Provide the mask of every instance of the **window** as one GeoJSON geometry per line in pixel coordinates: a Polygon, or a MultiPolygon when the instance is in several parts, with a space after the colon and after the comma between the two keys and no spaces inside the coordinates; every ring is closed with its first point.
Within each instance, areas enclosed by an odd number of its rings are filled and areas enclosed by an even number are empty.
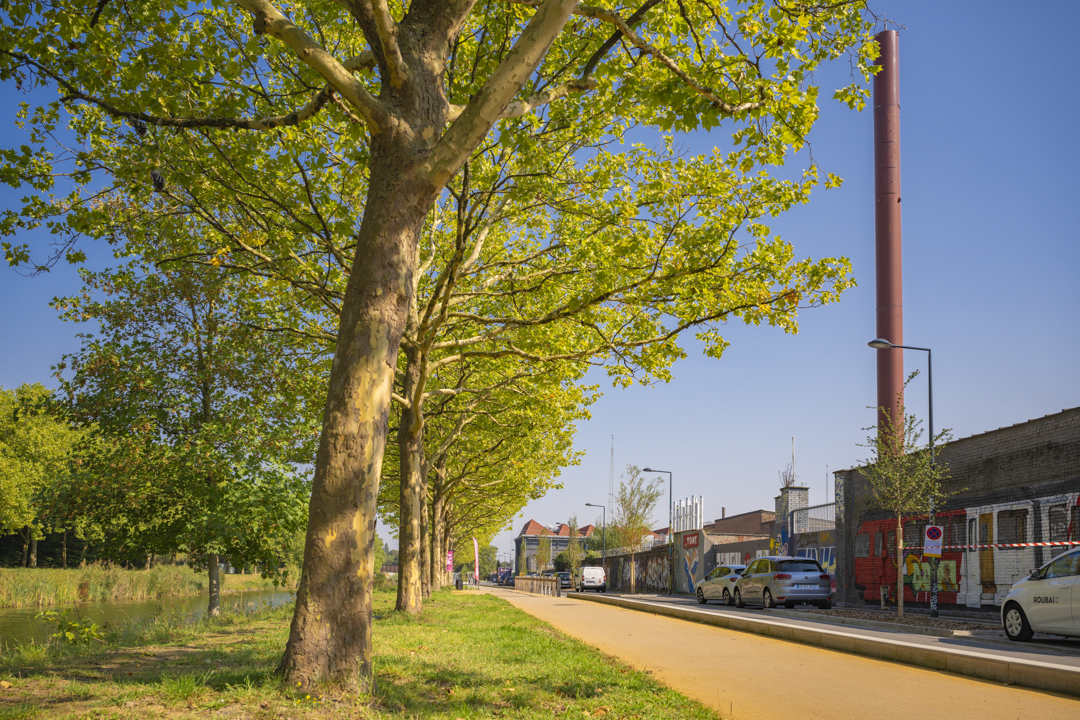
{"type": "Polygon", "coordinates": [[[967,544],[966,531],[966,518],[962,515],[953,515],[949,527],[949,545],[958,546],[962,546],[967,544]]]}
{"type": "Polygon", "coordinates": [[[855,539],[854,552],[856,558],[867,558],[870,554],[870,535],[867,533],[858,533],[855,539]]]}
{"type": "Polygon", "coordinates": [[[917,547],[922,545],[918,530],[918,525],[912,521],[904,522],[903,535],[903,540],[905,547],[917,547]]]}
{"type": "Polygon", "coordinates": [[[801,560],[793,561],[779,561],[779,570],[785,572],[816,572],[820,573],[824,572],[820,566],[816,561],[808,560],[801,560]]]}
{"type": "Polygon", "coordinates": [[[1049,542],[1063,542],[1068,540],[1068,526],[1066,505],[1050,507],[1048,513],[1049,537],[1049,542]]]}
{"type": "Polygon", "coordinates": [[[1046,578],[1065,577],[1077,574],[1077,564],[1080,559],[1080,552],[1074,552],[1060,557],[1051,562],[1042,573],[1041,577],[1046,578]]]}
{"type": "Polygon", "coordinates": [[[998,528],[997,532],[998,542],[1002,544],[1021,543],[1026,542],[1026,519],[1029,512],[1025,509],[999,511],[997,522],[998,528]]]}

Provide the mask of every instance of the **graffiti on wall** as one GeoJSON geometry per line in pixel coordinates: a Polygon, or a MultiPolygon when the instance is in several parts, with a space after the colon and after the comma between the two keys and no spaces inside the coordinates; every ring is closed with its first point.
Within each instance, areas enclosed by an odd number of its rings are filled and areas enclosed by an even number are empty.
{"type": "MultiPolygon", "coordinates": [[[[952,509],[938,513],[936,521],[944,530],[943,549],[937,572],[939,604],[970,606],[999,605],[1014,583],[1026,576],[1028,572],[1065,550],[1065,546],[1046,548],[1022,547],[1026,543],[1063,541],[1080,543],[1080,492],[1069,492],[1033,498],[1019,490],[998,502],[952,509]],[[1017,547],[977,547],[1010,544],[1017,547]]],[[[891,599],[897,597],[897,565],[902,562],[904,602],[928,602],[931,589],[932,566],[929,558],[922,554],[922,536],[928,521],[925,516],[905,519],[903,549],[897,561],[896,518],[863,519],[854,536],[852,562],[855,588],[866,603],[879,603],[880,586],[888,586],[891,599]]]]}
{"type": "Polygon", "coordinates": [[[691,548],[684,548],[682,552],[683,558],[683,569],[686,586],[679,589],[687,592],[693,592],[696,588],[696,577],[699,565],[699,548],[696,546],[691,548]]]}
{"type": "Polygon", "coordinates": [[[634,587],[637,592],[667,592],[670,588],[670,582],[671,578],[667,554],[651,554],[635,556],[633,563],[628,555],[611,561],[609,576],[613,582],[612,589],[629,592],[632,587],[631,583],[632,571],[635,579],[634,587]]]}

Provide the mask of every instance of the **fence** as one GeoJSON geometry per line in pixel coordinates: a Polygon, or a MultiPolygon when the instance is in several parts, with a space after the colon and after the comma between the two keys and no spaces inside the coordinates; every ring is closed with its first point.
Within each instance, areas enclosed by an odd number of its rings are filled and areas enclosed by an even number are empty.
{"type": "Polygon", "coordinates": [[[514,590],[535,594],[556,597],[560,597],[560,580],[559,576],[549,577],[520,576],[515,578],[514,590]]]}
{"type": "Polygon", "coordinates": [[[790,522],[789,531],[791,535],[803,533],[826,531],[835,529],[835,503],[831,503],[793,510],[790,515],[790,522]]]}

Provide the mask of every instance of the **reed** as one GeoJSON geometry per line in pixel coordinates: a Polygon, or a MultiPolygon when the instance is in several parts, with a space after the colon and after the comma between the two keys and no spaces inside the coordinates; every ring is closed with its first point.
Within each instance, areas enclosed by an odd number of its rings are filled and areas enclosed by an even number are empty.
{"type": "MultiPolygon", "coordinates": [[[[92,563],[78,568],[68,569],[0,568],[0,607],[45,606],[83,601],[146,600],[196,595],[206,593],[208,583],[205,571],[196,572],[185,566],[159,565],[147,570],[130,570],[108,563],[92,563]]],[[[256,575],[222,575],[222,592],[226,593],[274,588],[273,582],[256,575]]],[[[296,578],[300,574],[290,571],[289,578],[296,578]]]]}

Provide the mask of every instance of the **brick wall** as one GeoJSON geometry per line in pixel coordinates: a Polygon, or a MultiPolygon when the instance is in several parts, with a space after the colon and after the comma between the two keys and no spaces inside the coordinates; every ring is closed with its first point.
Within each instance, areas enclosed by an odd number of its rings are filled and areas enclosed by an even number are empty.
{"type": "MultiPolygon", "coordinates": [[[[950,469],[944,490],[957,493],[939,510],[938,523],[945,528],[947,545],[1017,542],[1080,541],[1080,407],[1041,418],[954,441],[940,451],[937,458],[950,469]]],[[[836,472],[838,599],[850,603],[877,602],[880,584],[889,585],[893,598],[896,592],[895,518],[872,506],[867,483],[857,469],[836,472]]],[[[945,550],[938,570],[939,604],[987,608],[999,605],[1013,583],[1064,549],[1010,548],[987,550],[945,550]]],[[[930,565],[917,549],[905,552],[905,603],[926,603],[929,599],[930,565]]],[[[904,545],[920,546],[925,518],[908,518],[904,545]]]]}

